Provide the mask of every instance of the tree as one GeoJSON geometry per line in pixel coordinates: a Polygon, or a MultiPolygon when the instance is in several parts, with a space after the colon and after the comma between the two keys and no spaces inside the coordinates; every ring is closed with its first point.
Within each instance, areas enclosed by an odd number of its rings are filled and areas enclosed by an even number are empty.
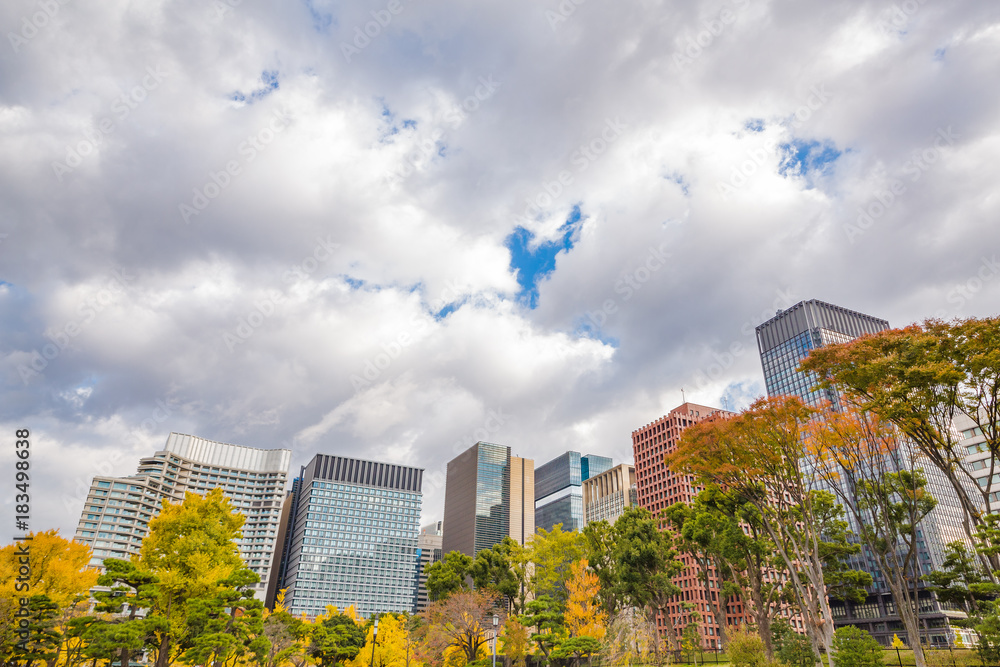
{"type": "Polygon", "coordinates": [[[378,625],[377,642],[375,641],[374,624],[370,622],[366,634],[366,641],[364,646],[356,656],[346,663],[346,667],[367,667],[373,663],[377,667],[406,667],[407,649],[409,633],[406,622],[407,618],[400,614],[385,613],[378,617],[378,625]]]}
{"type": "Polygon", "coordinates": [[[533,627],[535,631],[530,635],[530,639],[534,642],[547,661],[555,647],[559,645],[565,637],[564,617],[560,610],[560,604],[547,595],[542,595],[526,604],[526,613],[518,619],[528,627],[533,627]]]}
{"type": "Polygon", "coordinates": [[[855,586],[871,578],[862,573],[843,567],[835,571],[837,579],[831,581],[829,566],[833,560],[859,550],[844,539],[845,527],[837,541],[830,540],[831,528],[837,528],[837,509],[830,493],[813,488],[814,478],[805,472],[805,438],[808,426],[818,412],[795,397],[762,398],[735,417],[710,419],[693,425],[684,431],[674,452],[666,456],[666,464],[676,471],[695,475],[703,484],[713,484],[744,499],[755,507],[768,534],[785,564],[791,590],[817,655],[824,649],[830,654],[834,627],[828,596],[834,586],[855,586]]]}
{"type": "Polygon", "coordinates": [[[511,662],[511,667],[525,667],[528,650],[528,630],[515,615],[511,615],[506,619],[502,636],[502,652],[511,662]]]}
{"type": "Polygon", "coordinates": [[[615,616],[621,608],[619,573],[614,555],[614,527],[605,520],[588,523],[582,530],[586,545],[586,555],[590,569],[598,576],[599,586],[598,597],[605,613],[609,618],[615,616]]]}
{"type": "Polygon", "coordinates": [[[487,623],[491,628],[495,598],[483,591],[460,591],[432,603],[422,614],[426,624],[421,628],[422,644],[418,650],[422,659],[431,664],[440,665],[447,650],[452,649],[460,651],[467,663],[475,660],[487,641],[485,631],[487,623]]]}
{"type": "Polygon", "coordinates": [[[318,660],[321,666],[340,664],[352,660],[360,654],[366,643],[366,631],[356,623],[351,615],[339,613],[330,609],[330,613],[318,618],[310,633],[311,643],[309,651],[311,656],[318,660]]]}
{"type": "Polygon", "coordinates": [[[138,567],[132,562],[119,559],[109,558],[103,561],[104,573],[98,577],[97,583],[108,590],[95,590],[92,594],[96,602],[94,611],[115,614],[110,620],[95,627],[89,632],[93,646],[90,652],[93,657],[103,658],[110,650],[120,662],[121,667],[127,667],[133,656],[140,655],[145,648],[155,648],[154,630],[157,626],[156,621],[137,616],[140,609],[152,607],[155,599],[158,578],[153,574],[138,567]]]}
{"type": "Polygon", "coordinates": [[[574,563],[571,567],[570,577],[566,583],[568,596],[564,618],[567,632],[571,638],[588,637],[600,641],[606,635],[606,615],[597,602],[600,589],[598,576],[588,570],[588,560],[581,560],[574,563]]]}
{"type": "Polygon", "coordinates": [[[793,666],[817,661],[817,657],[813,652],[808,638],[795,631],[787,620],[783,618],[777,618],[771,627],[774,655],[780,663],[793,666]]]}
{"type": "MultiPolygon", "coordinates": [[[[672,599],[682,590],[673,583],[673,578],[683,571],[684,565],[677,557],[668,537],[662,533],[649,511],[643,508],[633,506],[626,509],[614,525],[614,551],[622,597],[627,603],[639,608],[648,608],[654,621],[659,613],[663,617],[668,642],[673,651],[679,648],[677,634],[667,608],[672,599]]],[[[659,658],[659,640],[652,647],[659,658]]]]}
{"type": "MultiPolygon", "coordinates": [[[[990,506],[990,498],[1000,487],[995,469],[1000,458],[1000,318],[972,319],[950,321],[928,320],[921,324],[861,337],[848,343],[814,349],[801,365],[801,369],[813,375],[821,386],[835,389],[848,397],[853,405],[864,412],[872,412],[896,426],[949,480],[963,507],[965,530],[971,541],[984,518],[982,509],[990,506]],[[957,414],[968,416],[984,438],[983,449],[992,454],[986,461],[989,472],[980,486],[952,427],[957,414]]],[[[1000,557],[983,554],[982,560],[989,577],[997,581],[995,573],[1000,569],[1000,557]]]]}
{"type": "Polygon", "coordinates": [[[27,539],[0,548],[0,594],[13,600],[20,597],[14,586],[18,583],[27,583],[32,594],[46,596],[59,608],[68,606],[81,596],[86,596],[90,588],[96,584],[99,572],[88,565],[92,555],[89,547],[63,538],[54,529],[49,531],[30,533],[27,539]],[[28,548],[30,555],[30,573],[26,582],[17,579],[23,548],[28,548]]]}
{"type": "Polygon", "coordinates": [[[561,524],[556,524],[550,532],[539,528],[529,544],[530,559],[534,567],[530,579],[530,590],[537,596],[548,596],[561,607],[565,602],[567,595],[565,583],[569,577],[572,564],[585,557],[585,541],[582,535],[575,531],[563,532],[561,524]]]}
{"type": "Polygon", "coordinates": [[[254,597],[253,584],[259,582],[259,576],[247,568],[241,568],[221,582],[214,595],[189,599],[187,613],[186,649],[182,655],[183,660],[192,664],[213,664],[218,667],[250,657],[258,663],[266,657],[270,648],[268,640],[263,635],[263,603],[254,597]]]}
{"type": "Polygon", "coordinates": [[[768,661],[763,640],[759,635],[752,632],[745,626],[741,626],[733,631],[728,649],[729,656],[732,667],[764,667],[768,661]]]}
{"type": "MultiPolygon", "coordinates": [[[[915,466],[916,451],[898,440],[896,429],[871,413],[861,413],[846,406],[840,411],[828,411],[823,419],[812,422],[809,439],[811,460],[816,473],[835,493],[858,527],[858,537],[888,585],[898,613],[909,636],[920,637],[918,585],[921,574],[918,559],[919,523],[938,503],[925,489],[926,479],[922,471],[915,466]]],[[[926,663],[921,645],[917,642],[912,646],[917,667],[924,667],[926,663]]]]}
{"type": "Polygon", "coordinates": [[[143,541],[137,567],[156,576],[158,580],[147,618],[155,623],[154,632],[157,643],[156,667],[169,667],[175,642],[183,638],[187,629],[186,618],[189,600],[216,596],[235,572],[243,568],[235,540],[239,537],[245,516],[235,512],[219,487],[202,496],[188,492],[180,505],[164,501],[160,514],[150,521],[148,535],[143,541]]]}
{"type": "Polygon", "coordinates": [[[470,589],[467,580],[471,575],[473,560],[470,556],[458,551],[451,551],[440,561],[428,564],[424,569],[427,576],[426,584],[429,600],[434,601],[445,598],[452,594],[470,589]]]}
{"type": "Polygon", "coordinates": [[[883,653],[881,645],[866,631],[856,627],[848,625],[836,630],[832,646],[834,651],[833,656],[838,667],[883,667],[883,653]]]}
{"type": "Polygon", "coordinates": [[[54,662],[59,657],[62,640],[61,634],[57,629],[59,607],[46,595],[32,595],[28,600],[27,610],[29,615],[18,617],[19,630],[27,633],[16,638],[14,644],[3,647],[3,663],[13,665],[21,663],[29,667],[35,662],[54,662]],[[23,619],[27,621],[26,627],[19,623],[23,619]]]}
{"type": "Polygon", "coordinates": [[[515,569],[515,559],[520,545],[508,535],[501,542],[496,544],[490,550],[481,550],[471,564],[470,571],[475,587],[505,597],[512,614],[520,613],[519,593],[521,589],[521,581],[515,569]]]}

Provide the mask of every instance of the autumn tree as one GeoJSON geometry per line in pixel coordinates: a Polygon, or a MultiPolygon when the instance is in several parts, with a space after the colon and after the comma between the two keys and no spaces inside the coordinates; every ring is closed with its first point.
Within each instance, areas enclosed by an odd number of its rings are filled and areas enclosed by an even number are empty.
{"type": "Polygon", "coordinates": [[[528,641],[529,637],[528,630],[515,615],[511,615],[506,619],[501,637],[503,654],[511,661],[510,667],[525,667],[528,650],[528,641]]]}
{"type": "MultiPolygon", "coordinates": [[[[918,558],[919,524],[934,508],[938,502],[925,490],[926,480],[922,470],[916,467],[916,450],[905,442],[901,442],[894,427],[878,418],[874,413],[863,413],[846,407],[839,411],[827,411],[823,419],[812,422],[808,439],[810,460],[814,472],[836,494],[857,527],[856,534],[888,585],[901,620],[910,637],[920,637],[918,585],[921,574],[918,558]]],[[[925,667],[923,648],[915,641],[913,648],[916,667],[925,667]]]]}
{"type": "Polygon", "coordinates": [[[816,415],[816,410],[794,397],[779,397],[759,400],[735,417],[710,419],[694,425],[685,430],[675,451],[666,457],[667,465],[676,471],[695,475],[703,484],[714,484],[728,492],[737,493],[757,509],[764,527],[785,564],[793,595],[817,655],[821,646],[829,654],[833,637],[833,619],[828,598],[832,585],[864,583],[866,574],[844,568],[839,569],[840,582],[830,582],[825,567],[832,555],[845,556],[858,549],[843,538],[834,543],[827,539],[831,523],[839,521],[831,494],[811,487],[815,479],[804,470],[806,428],[816,415]]]}
{"type": "Polygon", "coordinates": [[[419,649],[421,659],[431,664],[440,665],[444,655],[449,648],[459,650],[468,662],[476,660],[481,648],[487,643],[486,632],[487,626],[492,629],[492,619],[496,601],[495,597],[482,591],[461,591],[434,602],[422,613],[425,623],[421,629],[422,644],[419,649]]]}
{"type": "MultiPolygon", "coordinates": [[[[813,375],[820,386],[835,389],[847,397],[862,412],[871,412],[896,426],[949,481],[963,507],[965,532],[972,542],[976,530],[982,523],[992,495],[1000,489],[997,466],[1000,459],[1000,317],[946,321],[935,320],[861,337],[848,343],[827,346],[813,350],[800,366],[802,370],[813,375]],[[987,475],[976,478],[953,426],[956,415],[965,415],[984,437],[983,449],[992,455],[986,460],[987,475]]],[[[996,583],[1000,557],[983,554],[984,571],[996,583]]]]}
{"type": "Polygon", "coordinates": [[[578,531],[563,531],[561,524],[557,524],[549,531],[539,528],[529,543],[529,554],[533,569],[530,578],[530,590],[537,596],[548,596],[561,608],[567,597],[566,581],[570,576],[571,564],[586,557],[586,543],[584,538],[578,531]]]}
{"type": "Polygon", "coordinates": [[[378,667],[407,667],[407,659],[409,636],[406,617],[400,614],[386,613],[378,617],[377,638],[374,631],[374,623],[369,623],[369,627],[366,632],[366,639],[365,644],[355,657],[346,663],[346,667],[368,667],[371,663],[378,667]]]}

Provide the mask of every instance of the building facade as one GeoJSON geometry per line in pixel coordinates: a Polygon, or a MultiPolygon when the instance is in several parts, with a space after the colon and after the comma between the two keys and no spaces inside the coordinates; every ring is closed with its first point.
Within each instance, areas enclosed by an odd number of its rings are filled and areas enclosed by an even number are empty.
{"type": "Polygon", "coordinates": [[[534,512],[534,461],[511,455],[511,447],[485,442],[478,442],[447,464],[444,518],[443,552],[459,551],[474,557],[479,551],[490,548],[509,536],[522,545],[535,533],[534,512]]]}
{"type": "MultiPolygon", "coordinates": [[[[673,473],[664,463],[664,456],[675,450],[680,437],[686,428],[715,414],[731,414],[721,409],[689,403],[684,403],[664,416],[632,432],[637,504],[647,509],[655,516],[662,510],[677,502],[690,503],[699,490],[691,476],[673,473]]],[[[698,627],[704,648],[712,649],[720,647],[719,625],[708,607],[707,594],[717,603],[722,582],[713,568],[709,570],[708,585],[702,582],[699,567],[690,556],[684,555],[678,557],[684,564],[686,569],[673,581],[682,591],[668,604],[668,613],[675,629],[684,629],[693,619],[684,604],[694,603],[700,616],[698,627]]],[[[738,625],[745,622],[742,603],[738,600],[729,602],[726,615],[727,625],[738,625]]],[[[657,625],[662,637],[665,632],[665,619],[658,613],[657,625]]]]}
{"type": "Polygon", "coordinates": [[[142,539],[148,534],[148,522],[159,513],[163,502],[182,503],[186,492],[204,494],[216,487],[221,488],[236,510],[246,515],[242,536],[238,543],[241,559],[262,578],[255,593],[263,601],[269,584],[280,524],[280,510],[287,480],[291,451],[284,449],[264,450],[217,442],[182,434],[170,433],[163,450],[140,460],[136,475],[125,477],[94,477],[74,539],[89,546],[93,550],[92,566],[101,566],[105,558],[127,559],[140,553],[142,539]]]}
{"type": "Polygon", "coordinates": [[[342,610],[352,604],[361,616],[367,617],[380,612],[410,612],[415,607],[419,568],[418,538],[422,496],[423,469],[351,458],[318,454],[302,470],[296,483],[298,498],[293,500],[286,529],[288,551],[280,556],[285,562],[280,586],[285,589],[285,607],[294,615],[318,616],[330,604],[342,610]]]}
{"type": "Polygon", "coordinates": [[[638,504],[637,485],[635,479],[635,466],[631,464],[621,464],[585,480],[582,484],[582,493],[584,524],[604,520],[613,525],[617,519],[627,508],[638,504]]]}
{"type": "Polygon", "coordinates": [[[535,474],[535,494],[534,505],[536,529],[552,530],[556,524],[561,524],[564,531],[580,531],[585,523],[582,484],[591,477],[610,469],[613,463],[611,458],[593,455],[582,455],[578,452],[572,451],[563,454],[536,469],[535,474]]]}
{"type": "Polygon", "coordinates": [[[434,563],[442,561],[443,555],[443,522],[439,521],[422,528],[418,539],[418,547],[420,562],[418,580],[418,586],[415,606],[413,611],[414,615],[423,611],[429,606],[430,602],[426,586],[427,577],[426,568],[434,563]]]}
{"type": "MultiPolygon", "coordinates": [[[[770,396],[794,395],[816,408],[828,402],[838,411],[845,403],[835,390],[817,388],[817,380],[813,374],[798,371],[798,366],[811,350],[827,345],[848,342],[862,335],[877,333],[890,328],[889,321],[816,300],[799,302],[758,326],[756,332],[766,386],[770,396]]],[[[917,567],[922,575],[942,568],[946,545],[953,541],[965,541],[961,503],[944,474],[928,460],[922,467],[927,478],[926,489],[939,503],[922,521],[918,531],[917,567]]],[[[898,615],[889,588],[875,562],[862,553],[850,559],[850,566],[868,572],[875,579],[863,604],[830,600],[836,626],[855,625],[868,631],[884,646],[890,645],[894,634],[909,642],[898,615]]],[[[950,626],[949,618],[964,617],[955,605],[937,600],[933,593],[925,589],[919,592],[919,608],[923,627],[921,640],[937,646],[947,645],[953,641],[957,630],[950,626]]],[[[847,518],[856,534],[859,528],[848,512],[847,518]]],[[[817,488],[826,486],[817,480],[817,488]]]]}

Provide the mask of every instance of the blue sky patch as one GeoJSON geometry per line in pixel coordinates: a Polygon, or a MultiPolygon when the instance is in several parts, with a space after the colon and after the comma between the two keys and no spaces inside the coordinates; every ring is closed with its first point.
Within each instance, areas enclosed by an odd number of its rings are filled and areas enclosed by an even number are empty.
{"type": "Polygon", "coordinates": [[[760,118],[755,118],[745,121],[744,129],[751,132],[761,132],[764,130],[765,126],[764,120],[760,118]]]}
{"type": "Polygon", "coordinates": [[[834,147],[830,142],[809,141],[796,139],[778,146],[778,150],[781,160],[779,167],[779,173],[786,178],[796,176],[804,178],[809,182],[808,187],[812,188],[812,178],[817,175],[822,175],[828,173],[832,164],[841,156],[842,152],[834,147]]]}
{"type": "Polygon", "coordinates": [[[309,13],[312,25],[315,31],[322,33],[326,31],[329,27],[335,23],[331,13],[322,12],[318,10],[312,0],[304,0],[304,3],[309,13]]]}
{"type": "Polygon", "coordinates": [[[277,70],[264,70],[261,75],[262,87],[255,90],[247,94],[237,91],[232,94],[231,99],[238,102],[243,102],[251,104],[262,99],[280,87],[278,72],[277,70]]]}
{"type": "Polygon", "coordinates": [[[533,250],[531,247],[534,233],[519,225],[505,240],[505,245],[511,252],[510,268],[516,272],[518,284],[521,288],[517,295],[518,302],[532,309],[536,308],[539,295],[538,282],[554,270],[557,256],[560,252],[571,250],[576,240],[576,235],[582,223],[580,207],[576,205],[566,221],[559,229],[561,236],[558,240],[541,242],[533,250]]]}

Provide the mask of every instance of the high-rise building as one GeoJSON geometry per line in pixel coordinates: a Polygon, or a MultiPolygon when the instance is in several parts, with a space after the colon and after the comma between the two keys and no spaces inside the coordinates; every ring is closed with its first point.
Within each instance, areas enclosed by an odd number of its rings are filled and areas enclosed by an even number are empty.
{"type": "Polygon", "coordinates": [[[522,545],[534,534],[534,460],[511,456],[511,447],[479,441],[447,464],[445,499],[443,552],[459,551],[474,557],[479,551],[490,548],[509,536],[522,545]]]}
{"type": "Polygon", "coordinates": [[[420,561],[416,602],[413,613],[419,613],[425,610],[430,603],[426,585],[427,578],[426,569],[429,565],[441,561],[443,557],[442,530],[443,522],[439,521],[421,528],[418,540],[418,548],[420,561]]]}
{"type": "Polygon", "coordinates": [[[423,469],[350,458],[317,454],[302,470],[296,482],[297,498],[293,499],[286,530],[288,551],[280,557],[285,561],[281,585],[285,590],[285,605],[291,614],[320,615],[330,604],[342,610],[352,604],[362,617],[381,612],[411,612],[415,604],[418,580],[418,536],[422,497],[423,469]]]}
{"type": "Polygon", "coordinates": [[[238,548],[243,561],[262,578],[255,594],[263,600],[268,586],[279,528],[281,503],[284,495],[291,453],[288,449],[263,450],[218,442],[171,432],[163,449],[140,461],[137,474],[125,477],[94,477],[74,539],[91,547],[93,551],[92,565],[100,567],[106,557],[125,559],[140,553],[142,539],[148,534],[148,522],[159,513],[163,501],[182,503],[186,492],[204,494],[216,487],[221,488],[236,510],[247,516],[238,548]]]}
{"type": "MultiPolygon", "coordinates": [[[[816,300],[799,302],[758,326],[756,331],[766,386],[770,396],[788,395],[797,397],[816,407],[828,402],[837,410],[843,409],[844,400],[835,390],[818,388],[814,374],[798,371],[798,366],[813,349],[832,344],[845,343],[866,334],[873,334],[890,328],[889,321],[816,300]]],[[[962,527],[963,514],[960,502],[946,476],[928,460],[918,460],[927,478],[926,489],[939,503],[922,521],[918,533],[917,567],[923,575],[942,568],[946,544],[966,540],[962,527]]],[[[889,646],[895,634],[909,643],[895,609],[891,594],[874,560],[861,554],[850,560],[850,566],[869,572],[875,579],[863,604],[830,600],[836,626],[854,625],[869,631],[882,645],[889,646]]],[[[923,634],[920,640],[939,646],[949,644],[956,631],[947,620],[962,613],[954,605],[938,601],[922,580],[918,596],[923,634]]],[[[855,533],[859,530],[849,512],[848,519],[855,533]]],[[[837,492],[817,480],[817,487],[837,492]]]]}
{"type": "Polygon", "coordinates": [[[831,344],[848,342],[864,334],[872,334],[889,328],[888,321],[816,300],[801,301],[755,328],[767,391],[770,396],[793,395],[814,406],[827,402],[839,407],[840,401],[835,391],[817,388],[817,379],[810,373],[802,373],[797,370],[800,362],[814,349],[831,344]]]}
{"type": "Polygon", "coordinates": [[[635,479],[635,466],[631,464],[621,464],[583,481],[582,490],[584,525],[601,520],[614,524],[617,519],[627,508],[638,504],[637,486],[635,479]]]}
{"type": "Polygon", "coordinates": [[[593,455],[582,456],[579,452],[569,451],[535,469],[535,484],[534,505],[536,529],[552,530],[559,523],[564,531],[579,531],[584,526],[582,483],[594,475],[604,472],[613,466],[612,458],[593,455]]]}
{"type": "MultiPolygon", "coordinates": [[[[662,510],[677,502],[690,503],[698,491],[691,476],[673,473],[664,463],[664,455],[674,451],[682,432],[691,425],[717,414],[731,414],[721,409],[688,403],[684,403],[664,416],[632,432],[636,489],[639,506],[646,508],[655,516],[662,510]]],[[[719,647],[719,628],[713,615],[706,611],[706,586],[702,580],[699,567],[690,556],[682,555],[678,557],[684,564],[686,569],[673,581],[682,591],[668,604],[668,612],[674,628],[685,628],[692,619],[682,603],[691,601],[698,605],[700,620],[697,624],[704,648],[713,649],[719,647]]],[[[745,622],[742,603],[732,600],[727,607],[726,624],[737,625],[745,622]]],[[[716,597],[722,583],[714,568],[709,569],[710,594],[716,597]]],[[[662,614],[658,614],[656,620],[659,633],[664,636],[666,626],[662,614]]]]}

